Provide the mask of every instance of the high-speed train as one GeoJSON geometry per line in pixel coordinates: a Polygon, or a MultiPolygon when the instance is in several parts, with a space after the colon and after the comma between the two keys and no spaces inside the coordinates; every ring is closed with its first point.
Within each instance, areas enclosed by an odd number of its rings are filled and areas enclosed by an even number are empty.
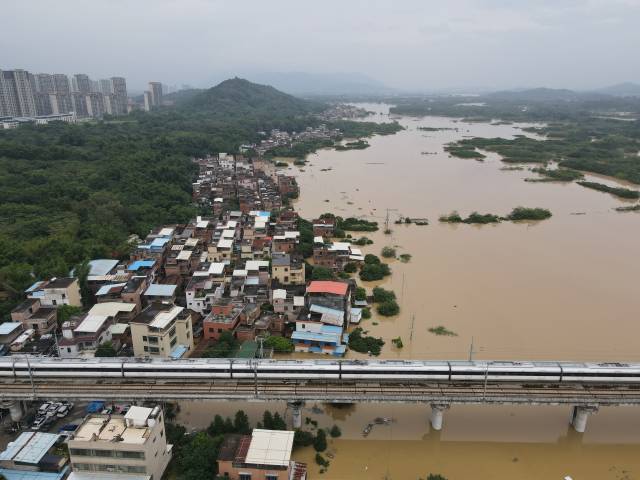
{"type": "Polygon", "coordinates": [[[422,382],[445,383],[535,383],[640,384],[640,364],[608,363],[477,361],[353,360],[296,360],[194,359],[180,360],[158,359],[119,358],[74,359],[25,356],[0,357],[0,378],[31,378],[35,379],[58,378],[106,378],[183,380],[194,379],[285,382],[292,381],[347,381],[400,382],[417,383],[422,382]]]}

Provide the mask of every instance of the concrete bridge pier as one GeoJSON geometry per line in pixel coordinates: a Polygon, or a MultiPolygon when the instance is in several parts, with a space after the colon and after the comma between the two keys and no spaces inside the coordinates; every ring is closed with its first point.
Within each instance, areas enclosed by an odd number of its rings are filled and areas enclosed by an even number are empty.
{"type": "Polygon", "coordinates": [[[298,429],[302,427],[302,408],[305,402],[299,401],[294,402],[287,402],[287,407],[291,408],[292,414],[292,421],[294,429],[298,429]]]}
{"type": "Polygon", "coordinates": [[[572,409],[570,423],[578,433],[584,433],[586,429],[587,422],[589,415],[598,412],[598,406],[574,406],[572,409]]]}
{"type": "Polygon", "coordinates": [[[445,404],[431,404],[431,409],[430,422],[433,430],[439,431],[442,429],[443,421],[444,411],[449,409],[451,405],[445,404]]]}
{"type": "Polygon", "coordinates": [[[9,409],[11,421],[17,423],[21,421],[23,417],[24,413],[22,403],[19,399],[14,401],[7,401],[0,403],[1,408],[7,408],[9,409]]]}

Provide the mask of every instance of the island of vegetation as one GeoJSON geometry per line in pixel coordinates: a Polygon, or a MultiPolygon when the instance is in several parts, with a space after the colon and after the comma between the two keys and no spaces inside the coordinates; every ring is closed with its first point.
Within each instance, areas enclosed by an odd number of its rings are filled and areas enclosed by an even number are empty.
{"type": "Polygon", "coordinates": [[[583,181],[579,181],[578,184],[584,187],[608,193],[621,198],[628,199],[636,199],[640,198],[640,191],[633,190],[620,187],[613,187],[603,184],[595,182],[583,181]]]}
{"type": "Polygon", "coordinates": [[[358,140],[351,142],[347,142],[344,144],[338,144],[335,146],[335,150],[340,151],[352,150],[361,149],[365,149],[370,146],[368,142],[364,140],[358,140]]]}
{"type": "Polygon", "coordinates": [[[456,211],[446,215],[442,215],[439,219],[440,222],[447,223],[483,224],[498,223],[502,221],[521,221],[525,220],[532,221],[537,221],[550,218],[552,214],[548,209],[541,208],[515,207],[507,216],[502,217],[491,213],[481,214],[477,212],[472,212],[468,217],[464,218],[456,211]]]}
{"type": "Polygon", "coordinates": [[[524,181],[531,182],[572,182],[581,179],[585,176],[580,172],[574,170],[563,168],[552,169],[544,168],[533,168],[532,172],[540,174],[543,178],[528,178],[524,181]]]}

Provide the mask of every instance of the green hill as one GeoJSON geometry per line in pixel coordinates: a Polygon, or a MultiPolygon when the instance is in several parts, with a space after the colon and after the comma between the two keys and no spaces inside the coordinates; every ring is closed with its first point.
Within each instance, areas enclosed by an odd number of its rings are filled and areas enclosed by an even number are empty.
{"type": "Polygon", "coordinates": [[[323,104],[303,100],[284,93],[270,86],[256,84],[236,77],[222,82],[216,86],[197,94],[184,104],[184,108],[194,111],[203,112],[220,117],[228,118],[254,116],[282,117],[303,116],[322,110],[323,104]]]}

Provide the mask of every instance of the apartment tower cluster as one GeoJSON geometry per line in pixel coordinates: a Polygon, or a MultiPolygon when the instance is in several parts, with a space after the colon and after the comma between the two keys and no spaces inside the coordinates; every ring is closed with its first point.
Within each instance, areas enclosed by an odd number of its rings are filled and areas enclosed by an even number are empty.
{"type": "Polygon", "coordinates": [[[55,74],[43,73],[33,74],[25,70],[18,69],[14,70],[0,70],[0,117],[9,117],[13,118],[26,117],[32,118],[37,117],[72,115],[77,118],[101,118],[104,114],[117,115],[126,114],[128,101],[126,81],[124,77],[112,77],[108,79],[92,80],[85,74],[76,74],[70,77],[65,74],[55,74]]]}

